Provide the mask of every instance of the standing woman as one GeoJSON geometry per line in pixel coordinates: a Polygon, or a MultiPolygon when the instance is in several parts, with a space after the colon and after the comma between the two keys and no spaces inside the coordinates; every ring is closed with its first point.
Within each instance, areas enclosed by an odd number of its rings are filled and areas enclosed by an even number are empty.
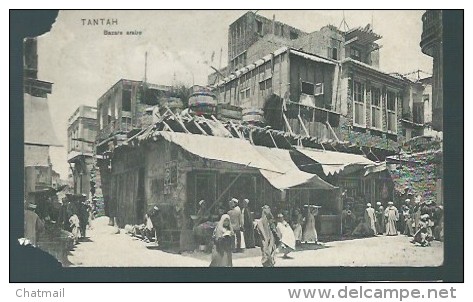
{"type": "Polygon", "coordinates": [[[306,243],[309,242],[314,242],[316,245],[318,240],[317,232],[315,226],[315,216],[317,213],[317,207],[315,206],[312,205],[308,206],[307,214],[305,224],[305,228],[304,228],[302,241],[306,243]]]}
{"type": "Polygon", "coordinates": [[[274,218],[272,214],[269,206],[265,205],[262,209],[261,219],[257,223],[257,228],[260,239],[261,240],[262,262],[263,267],[273,267],[275,264],[275,255],[277,250],[277,246],[279,242],[279,236],[278,238],[276,227],[274,223],[274,218]]]}
{"type": "Polygon", "coordinates": [[[212,237],[214,244],[212,250],[212,257],[210,267],[232,267],[232,249],[233,243],[235,239],[235,235],[230,222],[230,216],[227,214],[223,214],[220,219],[215,229],[212,237]]]}

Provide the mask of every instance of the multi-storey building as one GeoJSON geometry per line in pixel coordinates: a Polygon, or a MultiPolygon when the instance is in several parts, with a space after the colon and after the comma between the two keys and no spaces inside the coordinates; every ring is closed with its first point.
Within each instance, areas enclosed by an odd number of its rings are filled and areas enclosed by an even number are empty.
{"type": "Polygon", "coordinates": [[[69,119],[68,134],[68,162],[71,166],[72,174],[72,181],[75,194],[84,194],[89,196],[91,191],[91,173],[94,168],[94,146],[97,130],[97,111],[95,107],[81,105],[74,112],[69,119]]]}
{"type": "MultiPolygon", "coordinates": [[[[375,67],[379,67],[379,52],[380,46],[375,42],[382,37],[372,31],[371,25],[354,28],[344,32],[332,25],[323,26],[320,30],[308,33],[276,20],[274,15],[272,20],[249,11],[235,21],[229,26],[228,41],[228,66],[219,72],[227,75],[243,67],[284,46],[300,50],[334,60],[342,60],[349,57],[375,67]]],[[[214,77],[209,77],[209,84],[213,84],[214,77]]]]}
{"type": "MultiPolygon", "coordinates": [[[[382,162],[388,156],[398,153],[403,143],[406,139],[424,134],[424,95],[428,88],[428,81],[413,82],[398,74],[392,74],[379,70],[379,41],[382,37],[374,32],[370,25],[343,31],[329,25],[311,33],[299,32],[293,39],[275,38],[278,27],[274,21],[266,24],[271,30],[258,34],[259,20],[250,11],[230,26],[229,46],[241,41],[239,51],[245,54],[246,60],[237,60],[246,64],[235,65],[231,55],[229,60],[232,72],[213,86],[218,102],[239,107],[245,112],[262,115],[267,125],[291,134],[309,137],[320,143],[320,148],[336,151],[361,153],[373,161],[382,162]],[[242,40],[235,39],[235,28],[239,23],[245,29],[242,40]],[[328,142],[348,144],[349,148],[333,149],[328,142]],[[241,66],[236,71],[232,66],[241,66]]],[[[351,177],[332,180],[342,188],[355,188],[353,194],[363,194],[365,199],[373,202],[380,198],[392,198],[392,183],[386,179],[365,180],[361,177],[351,177]]]]}
{"type": "Polygon", "coordinates": [[[30,193],[50,188],[52,184],[52,166],[49,155],[49,146],[61,146],[55,134],[51,118],[47,97],[52,91],[52,83],[37,79],[38,67],[37,42],[36,38],[29,38],[24,40],[24,153],[25,185],[25,198],[32,200],[34,195],[28,193],[30,193]]]}
{"type": "Polygon", "coordinates": [[[99,169],[100,177],[100,184],[104,200],[105,212],[109,217],[115,217],[116,207],[115,200],[111,196],[116,193],[111,191],[116,186],[112,186],[112,168],[109,154],[127,138],[137,133],[143,128],[149,126],[153,121],[152,113],[156,112],[150,108],[169,100],[172,88],[170,86],[158,85],[140,81],[121,79],[105,92],[97,101],[97,128],[96,143],[97,165],[99,169]]]}
{"type": "MultiPolygon", "coordinates": [[[[286,24],[276,21],[274,16],[272,20],[268,19],[253,12],[249,11],[235,21],[229,26],[228,37],[228,71],[231,72],[244,66],[253,61],[255,55],[247,53],[248,49],[257,42],[260,41],[266,46],[271,43],[278,46],[287,45],[290,41],[295,40],[302,36],[307,35],[305,32],[286,24]]],[[[267,52],[276,49],[267,49],[267,52]]]]}

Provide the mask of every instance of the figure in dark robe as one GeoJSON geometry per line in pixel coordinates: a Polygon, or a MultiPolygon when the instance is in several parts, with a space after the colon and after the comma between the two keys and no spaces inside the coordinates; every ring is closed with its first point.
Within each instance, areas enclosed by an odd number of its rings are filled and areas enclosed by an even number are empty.
{"type": "Polygon", "coordinates": [[[275,264],[275,256],[280,239],[278,237],[274,221],[274,218],[272,214],[269,206],[265,205],[262,209],[261,219],[257,223],[257,228],[258,232],[261,242],[262,260],[261,260],[263,267],[273,267],[275,264]]]}
{"type": "Polygon", "coordinates": [[[244,239],[246,248],[254,248],[255,246],[254,229],[252,212],[251,214],[250,210],[248,206],[249,202],[249,200],[248,199],[244,199],[242,203],[242,209],[241,207],[242,214],[241,216],[242,220],[241,224],[243,229],[244,239]]]}
{"type": "Polygon", "coordinates": [[[85,238],[86,236],[86,231],[89,220],[89,217],[88,206],[85,201],[86,200],[82,200],[78,205],[78,217],[80,222],[80,226],[81,238],[85,238]]]}
{"type": "Polygon", "coordinates": [[[352,233],[356,226],[356,218],[355,214],[351,211],[351,208],[349,204],[345,204],[345,208],[342,212],[341,216],[342,222],[342,234],[345,235],[349,235],[352,233]]]}
{"type": "Polygon", "coordinates": [[[302,240],[302,235],[303,231],[302,229],[303,221],[303,217],[299,209],[295,209],[293,215],[292,222],[292,226],[294,234],[296,245],[297,246],[299,246],[301,244],[302,240]]]}
{"type": "Polygon", "coordinates": [[[379,235],[383,235],[385,231],[385,219],[384,212],[385,212],[384,208],[381,203],[382,202],[377,202],[377,209],[375,213],[376,215],[377,220],[376,221],[376,226],[377,234],[379,235]]]}
{"type": "Polygon", "coordinates": [[[230,220],[230,216],[227,214],[223,214],[220,219],[215,229],[212,237],[213,243],[212,253],[210,267],[232,267],[232,251],[233,243],[235,239],[235,235],[232,228],[230,220]]]}

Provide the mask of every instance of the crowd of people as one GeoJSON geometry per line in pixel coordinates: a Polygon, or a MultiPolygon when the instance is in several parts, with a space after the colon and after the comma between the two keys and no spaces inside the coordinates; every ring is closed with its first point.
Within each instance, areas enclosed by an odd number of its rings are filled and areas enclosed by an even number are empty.
{"type": "MultiPolygon", "coordinates": [[[[261,249],[262,257],[261,263],[265,267],[271,267],[275,265],[275,257],[278,252],[283,253],[283,258],[287,259],[292,258],[288,255],[297,249],[295,248],[304,243],[309,243],[318,244],[318,237],[316,227],[316,217],[319,207],[314,205],[305,205],[305,215],[298,209],[294,209],[291,214],[287,211],[280,211],[277,215],[273,215],[271,209],[268,205],[264,205],[261,209],[261,215],[258,220],[253,217],[254,213],[249,210],[249,200],[245,199],[240,202],[237,198],[232,198],[229,202],[229,209],[227,213],[222,212],[215,227],[211,238],[212,248],[212,256],[210,266],[232,266],[232,253],[242,253],[245,249],[253,248],[257,246],[261,249]]],[[[205,201],[201,201],[200,204],[203,209],[205,201]]]]}
{"type": "MultiPolygon", "coordinates": [[[[232,255],[236,253],[242,253],[247,249],[259,247],[262,255],[261,262],[264,267],[270,267],[275,265],[275,257],[278,252],[282,254],[285,259],[291,258],[290,254],[303,244],[320,244],[316,226],[318,212],[320,207],[315,205],[304,205],[303,209],[295,208],[287,210],[273,208],[275,215],[268,205],[263,206],[260,212],[256,214],[250,210],[250,199],[239,200],[233,197],[228,203],[226,207],[220,203],[210,205],[204,200],[199,200],[196,214],[190,216],[193,223],[193,234],[196,244],[201,251],[211,251],[211,261],[210,266],[232,266],[232,255]],[[215,205],[214,214],[209,210],[215,205]]],[[[377,202],[375,208],[368,202],[362,214],[357,215],[351,210],[352,205],[346,204],[341,214],[341,226],[343,235],[352,237],[389,236],[405,235],[412,237],[411,242],[423,246],[428,246],[433,239],[441,240],[443,225],[442,207],[430,201],[406,199],[399,210],[391,200],[384,206],[381,202],[377,202]]],[[[146,213],[143,224],[125,227],[127,232],[142,239],[147,242],[154,242],[157,246],[162,236],[163,224],[163,218],[159,207],[154,205],[151,210],[146,213]]],[[[81,228],[80,217],[75,218],[73,214],[71,226],[81,228]]],[[[66,212],[68,207],[66,203],[66,212]]]]}
{"type": "Polygon", "coordinates": [[[86,237],[86,230],[92,228],[92,220],[94,220],[96,211],[93,202],[88,202],[85,194],[80,195],[66,194],[66,197],[63,199],[61,208],[60,208],[56,223],[58,225],[65,230],[72,233],[75,245],[82,239],[86,237]]]}
{"type": "Polygon", "coordinates": [[[372,207],[371,203],[366,204],[366,207],[362,215],[357,216],[352,210],[352,205],[346,204],[342,214],[342,233],[344,236],[365,237],[381,235],[392,236],[403,235],[414,238],[410,242],[424,246],[429,246],[432,239],[443,241],[443,207],[430,200],[422,200],[421,196],[418,196],[413,199],[407,198],[401,203],[400,208],[396,207],[392,201],[388,202],[385,208],[381,202],[377,202],[376,209],[372,207]]]}
{"type": "Polygon", "coordinates": [[[87,202],[84,195],[65,194],[65,196],[60,203],[56,190],[48,190],[34,193],[34,200],[30,195],[24,204],[24,237],[19,240],[21,245],[31,245],[44,249],[57,257],[63,263],[67,263],[67,254],[81,239],[86,237],[86,230],[91,227],[91,222],[94,218],[93,202],[87,202]]]}

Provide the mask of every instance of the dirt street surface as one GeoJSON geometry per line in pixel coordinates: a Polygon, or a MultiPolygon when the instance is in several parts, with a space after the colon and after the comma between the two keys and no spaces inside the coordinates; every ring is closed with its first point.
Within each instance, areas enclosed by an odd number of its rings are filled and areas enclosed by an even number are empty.
{"type": "MultiPolygon", "coordinates": [[[[379,236],[377,237],[329,242],[316,248],[307,249],[291,253],[292,259],[283,259],[281,254],[277,255],[276,266],[440,266],[443,261],[443,242],[434,241],[431,247],[422,247],[411,244],[406,236],[395,236],[391,237],[379,236]]],[[[93,221],[93,230],[87,230],[89,239],[77,245],[68,258],[72,266],[99,267],[103,266],[134,267],[204,267],[209,265],[211,254],[195,253],[175,254],[155,249],[146,248],[147,243],[125,234],[122,229],[120,234],[115,234],[117,229],[107,225],[109,218],[101,217],[93,221]]],[[[255,248],[235,255],[233,261],[234,266],[245,267],[261,266],[261,255],[259,249],[255,248]]]]}

